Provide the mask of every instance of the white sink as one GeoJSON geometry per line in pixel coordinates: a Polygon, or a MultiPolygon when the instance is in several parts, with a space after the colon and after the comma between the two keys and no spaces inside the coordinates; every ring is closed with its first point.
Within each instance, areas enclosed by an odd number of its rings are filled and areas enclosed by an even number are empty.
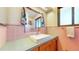
{"type": "Polygon", "coordinates": [[[50,37],[50,35],[42,34],[38,34],[36,35],[30,35],[30,37],[33,41],[38,42],[36,41],[40,41],[48,37],[50,37]]]}

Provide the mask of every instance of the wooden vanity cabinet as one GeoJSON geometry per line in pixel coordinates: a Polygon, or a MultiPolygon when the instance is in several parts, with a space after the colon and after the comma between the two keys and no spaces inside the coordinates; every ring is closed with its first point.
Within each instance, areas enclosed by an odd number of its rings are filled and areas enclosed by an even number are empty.
{"type": "Polygon", "coordinates": [[[53,39],[43,44],[42,44],[38,47],[31,49],[34,51],[56,51],[57,49],[57,40],[58,38],[57,37],[53,39]]]}
{"type": "Polygon", "coordinates": [[[39,51],[39,47],[35,47],[37,48],[33,48],[32,51],[39,51]]]}

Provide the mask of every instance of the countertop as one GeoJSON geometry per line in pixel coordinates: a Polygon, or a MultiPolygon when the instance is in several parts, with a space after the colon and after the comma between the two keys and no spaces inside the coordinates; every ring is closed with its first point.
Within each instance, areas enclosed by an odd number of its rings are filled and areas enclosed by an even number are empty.
{"type": "Polygon", "coordinates": [[[38,42],[33,41],[32,38],[27,37],[22,39],[12,40],[14,41],[8,41],[1,49],[0,47],[0,51],[31,51],[32,49],[33,48],[34,48],[40,45],[41,44],[42,44],[49,41],[50,40],[55,38],[56,37],[58,36],[56,35],[52,36],[46,38],[43,38],[42,41],[38,42]]]}

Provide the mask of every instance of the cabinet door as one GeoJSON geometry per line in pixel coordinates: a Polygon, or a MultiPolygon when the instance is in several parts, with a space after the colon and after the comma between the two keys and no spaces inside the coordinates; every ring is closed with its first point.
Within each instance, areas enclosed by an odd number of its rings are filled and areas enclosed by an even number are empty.
{"type": "Polygon", "coordinates": [[[50,49],[50,51],[56,51],[57,49],[57,38],[54,39],[48,42],[51,44],[49,45],[50,49]]]}
{"type": "Polygon", "coordinates": [[[40,51],[56,51],[57,47],[56,42],[57,38],[54,39],[46,43],[41,45],[40,47],[40,51]]]}
{"type": "Polygon", "coordinates": [[[46,43],[41,45],[40,47],[40,51],[49,51],[50,47],[49,48],[49,43],[48,42],[46,43]]]}

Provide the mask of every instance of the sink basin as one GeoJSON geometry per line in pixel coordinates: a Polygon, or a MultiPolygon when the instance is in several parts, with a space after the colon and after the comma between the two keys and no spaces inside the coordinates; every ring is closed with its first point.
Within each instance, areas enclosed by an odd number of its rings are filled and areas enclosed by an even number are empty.
{"type": "Polygon", "coordinates": [[[42,34],[38,34],[36,35],[30,35],[30,37],[32,40],[36,42],[41,41],[46,38],[49,37],[50,37],[50,35],[42,34]]]}

